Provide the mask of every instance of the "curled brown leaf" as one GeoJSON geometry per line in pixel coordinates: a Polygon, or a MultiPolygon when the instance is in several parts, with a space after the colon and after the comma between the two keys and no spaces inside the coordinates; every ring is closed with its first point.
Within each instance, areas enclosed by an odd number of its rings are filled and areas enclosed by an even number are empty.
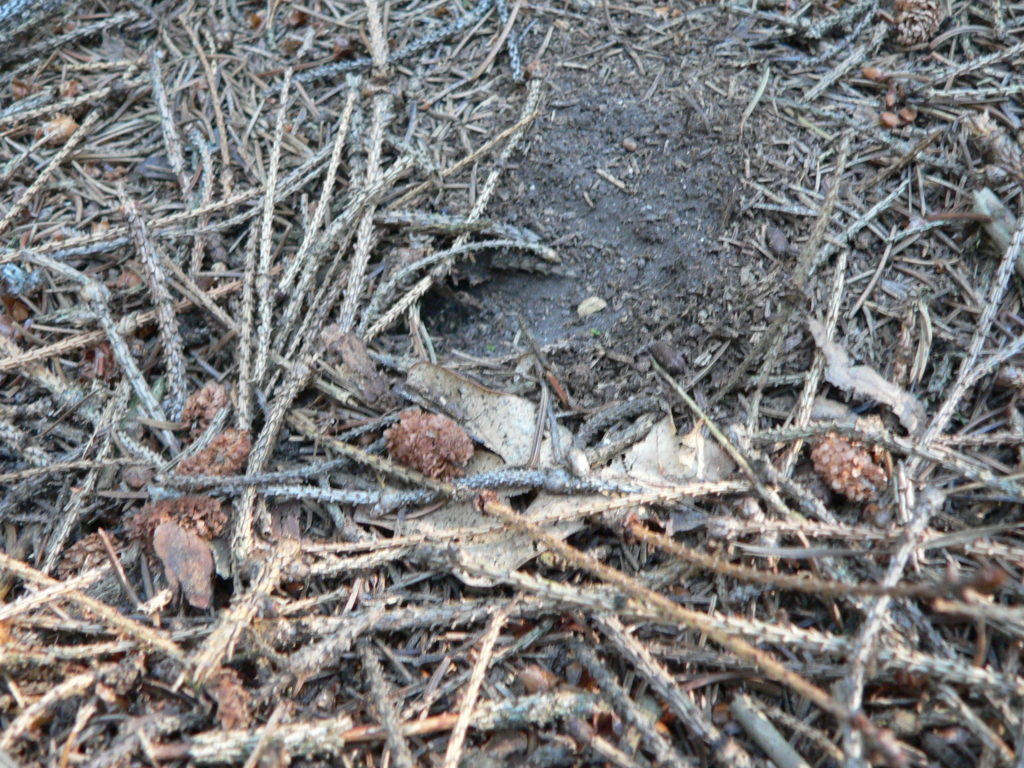
{"type": "Polygon", "coordinates": [[[230,402],[226,388],[220,383],[211,381],[195,392],[186,399],[181,416],[182,421],[190,425],[190,438],[194,440],[205,431],[219,411],[230,402]]]}

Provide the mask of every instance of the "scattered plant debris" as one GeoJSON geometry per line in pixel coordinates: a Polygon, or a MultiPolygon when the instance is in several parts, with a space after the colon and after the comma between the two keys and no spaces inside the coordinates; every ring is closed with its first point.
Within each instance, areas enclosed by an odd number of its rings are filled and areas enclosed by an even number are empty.
{"type": "Polygon", "coordinates": [[[1024,4],[1015,0],[559,2],[326,0],[313,4],[11,1],[0,3],[0,651],[0,765],[62,765],[539,765],[1021,765],[1024,408],[1022,59],[1024,4]]]}
{"type": "Polygon", "coordinates": [[[222,384],[210,381],[187,398],[182,409],[181,419],[184,423],[189,425],[189,435],[192,440],[196,439],[207,429],[219,412],[229,404],[228,392],[222,384]]]}

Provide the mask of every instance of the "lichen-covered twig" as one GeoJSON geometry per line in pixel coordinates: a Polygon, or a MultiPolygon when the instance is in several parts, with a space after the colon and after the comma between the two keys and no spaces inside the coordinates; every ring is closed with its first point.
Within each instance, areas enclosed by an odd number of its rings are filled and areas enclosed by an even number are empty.
{"type": "Polygon", "coordinates": [[[150,67],[151,89],[159,114],[165,148],[167,152],[167,159],[178,180],[180,190],[183,195],[187,193],[189,188],[189,181],[186,173],[181,141],[178,131],[177,122],[169,104],[163,84],[163,78],[160,63],[163,53],[155,48],[150,55],[150,67]]]}
{"type": "MultiPolygon", "coordinates": [[[[52,573],[64,551],[65,544],[75,527],[79,525],[82,511],[92,497],[102,470],[101,464],[89,468],[83,480],[75,484],[71,491],[70,499],[56,522],[48,539],[45,559],[42,570],[46,573],[52,573]]],[[[116,423],[127,409],[130,390],[127,382],[123,380],[105,406],[93,436],[93,442],[97,444],[96,454],[98,459],[105,459],[109,453],[116,423]]]]}
{"type": "Polygon", "coordinates": [[[479,692],[487,670],[492,661],[496,641],[515,604],[498,609],[491,618],[481,640],[470,678],[462,697],[459,714],[452,731],[441,768],[456,768],[459,764],[466,735],[473,718],[479,692]]]}
{"type": "Polygon", "coordinates": [[[706,634],[715,642],[749,662],[767,676],[785,685],[843,722],[850,722],[854,714],[842,703],[817,686],[789,670],[773,656],[752,646],[746,641],[715,628],[705,615],[683,607],[661,594],[643,586],[634,579],[563,542],[560,538],[550,534],[495,499],[483,498],[480,503],[481,510],[499,519],[515,530],[526,533],[562,558],[566,563],[585,570],[620,589],[627,595],[649,605],[682,625],[706,634]]]}
{"type": "Polygon", "coordinates": [[[137,204],[129,198],[123,186],[119,185],[117,189],[122,208],[129,225],[133,240],[145,270],[148,286],[157,314],[157,321],[161,345],[163,349],[170,394],[171,418],[177,420],[180,416],[181,410],[188,395],[182,336],[178,326],[173,299],[167,286],[167,277],[163,265],[166,259],[159,254],[150,236],[148,227],[137,204]]]}
{"type": "MultiPolygon", "coordinates": [[[[163,410],[134,359],[123,334],[111,314],[108,303],[110,298],[109,291],[100,283],[89,281],[81,288],[80,295],[97,317],[118,363],[131,385],[146,415],[155,421],[166,422],[167,418],[163,410]]],[[[156,433],[173,454],[180,450],[178,439],[168,430],[159,428],[156,433]]]]}
{"type": "MultiPolygon", "coordinates": [[[[368,340],[374,338],[398,319],[412,304],[420,299],[451,264],[441,264],[427,276],[423,278],[401,297],[389,310],[361,335],[368,340]]],[[[496,166],[489,174],[467,218],[470,222],[481,217],[495,190],[504,165],[521,143],[524,131],[515,132],[501,152],[496,166]]],[[[542,97],[543,89],[540,80],[535,80],[530,83],[522,111],[522,116],[517,125],[526,125],[536,111],[542,97]]],[[[468,233],[456,238],[453,248],[459,248],[468,241],[468,233]]]]}
{"type": "Polygon", "coordinates": [[[617,649],[665,700],[671,710],[686,726],[689,731],[701,739],[710,750],[712,759],[723,768],[750,768],[753,764],[751,757],[734,739],[725,735],[679,686],[670,672],[633,633],[629,632],[616,615],[596,614],[590,619],[617,649]]]}
{"type": "Polygon", "coordinates": [[[796,751],[778,732],[771,723],[752,702],[751,698],[744,693],[733,698],[730,708],[733,715],[742,727],[769,756],[778,768],[810,768],[809,764],[796,751]]]}
{"type": "Polygon", "coordinates": [[[0,49],[7,49],[13,46],[18,36],[24,33],[34,26],[41,23],[46,17],[58,11],[66,4],[68,0],[4,0],[0,5],[0,49]]]}
{"type": "Polygon", "coordinates": [[[50,689],[20,713],[0,735],[0,750],[10,750],[18,739],[28,734],[35,724],[45,718],[50,709],[72,697],[82,695],[91,688],[96,679],[96,672],[88,671],[70,677],[50,689]]]}
{"type": "Polygon", "coordinates": [[[360,659],[371,691],[375,708],[379,716],[392,762],[398,768],[411,768],[415,765],[409,745],[401,729],[399,714],[392,699],[393,693],[384,676],[379,660],[368,642],[364,641],[359,644],[360,659]]]}
{"type": "Polygon", "coordinates": [[[198,686],[204,685],[219,668],[245,628],[249,626],[266,597],[277,587],[285,566],[289,564],[297,552],[297,546],[294,541],[286,539],[279,543],[278,547],[264,558],[248,590],[238,596],[230,608],[222,611],[213,630],[202,645],[192,656],[189,677],[192,683],[198,686]]]}
{"type": "MultiPolygon", "coordinates": [[[[569,717],[587,717],[595,711],[604,711],[595,694],[570,691],[550,693],[480,703],[474,713],[473,722],[480,731],[538,728],[569,717]]],[[[302,721],[279,726],[278,743],[291,756],[328,756],[340,754],[347,745],[384,740],[385,732],[380,726],[352,726],[350,716],[343,715],[326,720],[302,721]]],[[[172,744],[154,748],[151,753],[159,760],[190,759],[201,765],[238,762],[250,753],[260,737],[260,730],[217,730],[192,735],[188,743],[172,744]]],[[[447,713],[406,722],[401,727],[406,738],[449,731],[456,720],[456,714],[447,713]]]]}
{"type": "MultiPolygon", "coordinates": [[[[198,205],[199,209],[208,209],[213,201],[212,197],[214,185],[212,156],[209,144],[194,126],[189,132],[190,142],[199,154],[202,168],[201,191],[201,198],[198,205]]],[[[205,230],[209,223],[209,213],[200,214],[189,265],[189,274],[193,276],[201,269],[208,238],[205,230]]]]}
{"type": "MultiPolygon", "coordinates": [[[[160,651],[177,662],[185,661],[185,652],[161,631],[143,624],[122,614],[105,603],[75,590],[65,592],[63,598],[90,612],[109,627],[110,632],[127,634],[144,646],[160,651]]],[[[51,578],[22,562],[4,553],[0,553],[0,571],[6,571],[16,577],[42,586],[51,588],[60,586],[60,582],[51,578]]]]}
{"type": "MultiPolygon", "coordinates": [[[[473,9],[457,18],[452,22],[422,36],[411,43],[387,55],[384,64],[391,64],[399,62],[433,46],[476,23],[493,7],[495,0],[479,0],[473,9]]],[[[322,78],[335,77],[342,74],[363,71],[375,66],[381,66],[378,55],[330,64],[304,72],[296,77],[296,82],[306,82],[322,78]]]]}
{"type": "Polygon", "coordinates": [[[681,768],[689,763],[656,728],[653,716],[649,712],[645,712],[628,694],[589,646],[580,642],[573,642],[570,646],[573,653],[589,671],[602,695],[606,698],[625,723],[637,729],[642,736],[647,747],[655,756],[659,765],[681,768]]]}
{"type": "MultiPolygon", "coordinates": [[[[338,320],[341,332],[349,332],[354,325],[357,304],[364,288],[366,268],[376,239],[374,228],[375,203],[369,202],[365,208],[358,224],[353,255],[348,268],[348,279],[338,320]]],[[[381,157],[384,135],[391,120],[392,98],[388,90],[381,89],[373,95],[371,126],[369,132],[364,187],[369,188],[381,179],[381,157]]],[[[383,70],[386,46],[375,0],[368,0],[371,21],[369,25],[376,69],[383,70]]]]}
{"type": "MultiPolygon", "coordinates": [[[[335,129],[331,153],[315,212],[307,227],[298,251],[287,267],[280,281],[280,290],[287,292],[299,275],[298,289],[291,295],[301,295],[308,287],[316,263],[308,258],[318,237],[331,202],[342,153],[347,138],[356,99],[357,90],[351,87],[348,92],[341,116],[335,129]]],[[[277,334],[282,338],[287,337],[288,323],[284,323],[284,329],[277,334]]],[[[292,313],[286,312],[284,317],[288,318],[292,313]]]]}
{"type": "Polygon", "coordinates": [[[255,384],[262,387],[267,376],[270,353],[271,318],[275,293],[272,287],[270,271],[272,255],[273,214],[280,163],[281,149],[285,123],[289,107],[289,95],[292,73],[290,68],[286,73],[280,99],[280,104],[275,125],[264,203],[260,226],[259,260],[255,280],[259,319],[256,332],[254,362],[252,377],[255,384]]]}
{"type": "Polygon", "coordinates": [[[28,188],[23,191],[0,220],[0,233],[1,235],[22,212],[28,204],[67,158],[89,134],[102,112],[95,108],[88,114],[83,122],[61,147],[28,188]]]}

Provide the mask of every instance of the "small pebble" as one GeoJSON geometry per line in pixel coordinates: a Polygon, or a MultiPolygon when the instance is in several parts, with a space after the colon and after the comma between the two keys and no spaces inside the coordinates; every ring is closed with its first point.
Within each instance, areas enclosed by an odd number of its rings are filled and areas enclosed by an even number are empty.
{"type": "Polygon", "coordinates": [[[787,236],[780,228],[772,226],[767,229],[767,239],[769,247],[775,257],[781,257],[787,254],[790,246],[787,236]]]}
{"type": "Polygon", "coordinates": [[[597,313],[601,311],[607,307],[607,302],[598,296],[590,296],[582,301],[577,308],[577,313],[580,318],[584,318],[597,313]]]}
{"type": "Polygon", "coordinates": [[[623,148],[629,152],[635,152],[638,148],[638,143],[633,139],[629,137],[623,139],[622,144],[623,148]]]}
{"type": "Polygon", "coordinates": [[[570,447],[567,452],[566,459],[570,472],[577,477],[587,477],[590,473],[590,464],[584,452],[578,448],[574,447],[570,447]]]}

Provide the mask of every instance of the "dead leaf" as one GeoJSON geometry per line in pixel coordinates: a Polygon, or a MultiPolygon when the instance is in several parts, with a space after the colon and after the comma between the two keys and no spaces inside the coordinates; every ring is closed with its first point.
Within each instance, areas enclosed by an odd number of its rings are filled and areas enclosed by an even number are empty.
{"type": "Polygon", "coordinates": [[[817,396],[814,400],[812,406],[811,419],[817,421],[827,421],[843,426],[853,427],[857,419],[857,415],[848,405],[823,396],[817,396]]]}
{"type": "MultiPolygon", "coordinates": [[[[537,418],[535,404],[523,398],[495,391],[438,366],[422,363],[411,368],[408,383],[451,410],[459,424],[490,450],[477,450],[465,469],[471,475],[512,466],[522,466],[529,461],[537,418]]],[[[460,546],[460,553],[470,563],[478,563],[505,573],[515,570],[544,551],[527,534],[507,533],[503,538],[460,546]]],[[[471,502],[449,504],[425,516],[405,521],[403,533],[445,537],[454,529],[493,529],[493,521],[482,518],[471,502]]],[[[581,522],[571,521],[544,526],[544,530],[563,539],[583,527],[581,522]]],[[[548,438],[542,444],[538,467],[555,466],[548,438]]],[[[469,586],[484,587],[493,586],[493,580],[461,573],[460,578],[469,586]]],[[[524,514],[529,517],[547,513],[547,507],[532,505],[524,514]]],[[[559,428],[561,445],[570,446],[572,437],[567,429],[559,428]]],[[[565,504],[576,503],[576,498],[551,496],[565,504]]],[[[501,495],[501,500],[507,503],[507,496],[501,495]]]]}
{"type": "MultiPolygon", "coordinates": [[[[682,437],[677,433],[669,416],[656,423],[645,439],[630,448],[623,456],[599,472],[602,479],[651,486],[667,486],[693,482],[711,482],[727,479],[735,470],[735,465],[722,448],[712,439],[704,435],[704,431],[699,425],[682,437]]],[[[601,495],[565,496],[541,492],[523,514],[527,517],[543,519],[571,513],[588,504],[598,503],[607,498],[601,495]]],[[[549,530],[557,530],[562,537],[570,535],[584,526],[583,521],[570,521],[550,525],[549,530]]]]}
{"type": "Polygon", "coordinates": [[[923,406],[914,396],[887,380],[871,367],[863,365],[853,365],[845,349],[834,341],[828,339],[824,325],[814,318],[809,318],[808,325],[817,345],[824,355],[827,365],[825,374],[828,381],[843,390],[887,404],[911,435],[918,435],[924,427],[925,412],[923,406]]]}
{"type": "MultiPolygon", "coordinates": [[[[421,535],[449,539],[453,530],[492,530],[495,526],[494,521],[482,515],[470,501],[449,503],[429,514],[404,521],[401,533],[407,535],[421,535]]],[[[517,533],[508,533],[505,537],[480,543],[464,543],[459,546],[460,555],[469,563],[484,565],[504,573],[511,572],[542,552],[528,535],[517,533]]],[[[467,466],[467,474],[477,474],[503,468],[506,464],[498,455],[485,450],[477,450],[467,466]]],[[[491,587],[495,583],[489,578],[460,573],[459,578],[470,587],[491,587]]],[[[546,527],[547,532],[565,537],[580,529],[579,523],[546,527]]],[[[499,500],[507,505],[509,497],[504,494],[498,494],[499,500]]],[[[379,526],[387,523],[375,518],[374,524],[379,526]]],[[[574,499],[566,497],[556,497],[568,502],[574,499]]]]}
{"type": "Polygon", "coordinates": [[[340,375],[347,387],[369,405],[386,404],[391,400],[390,389],[387,381],[378,371],[376,366],[367,351],[365,344],[361,338],[355,334],[341,331],[340,326],[332,325],[325,329],[321,336],[328,352],[338,356],[341,362],[340,375]]]}
{"type": "MultiPolygon", "coordinates": [[[[664,486],[688,482],[722,480],[733,473],[734,465],[722,449],[697,428],[682,437],[676,433],[668,417],[654,427],[645,439],[630,449],[625,456],[599,474],[605,479],[664,486]]],[[[544,551],[530,536],[519,533],[508,533],[502,538],[481,543],[466,543],[459,546],[461,557],[469,564],[478,563],[503,573],[514,571],[544,551]]],[[[471,502],[449,504],[427,515],[405,521],[402,533],[446,537],[455,529],[493,529],[493,522],[482,518],[471,502]]],[[[607,498],[600,495],[569,496],[540,492],[522,514],[528,519],[541,520],[569,516],[587,504],[598,503],[607,498]]],[[[467,475],[493,471],[507,465],[499,455],[479,449],[467,467],[467,475]]],[[[495,402],[524,418],[533,418],[514,397],[497,393],[481,395],[470,388],[470,399],[493,397],[495,402]]],[[[584,521],[571,519],[545,525],[543,530],[564,539],[585,527],[584,521]]],[[[460,573],[459,578],[470,586],[483,587],[494,586],[490,579],[460,573]]],[[[515,430],[494,430],[494,434],[515,434],[515,430]]],[[[465,406],[465,401],[456,400],[456,404],[465,406]]],[[[500,501],[508,503],[503,495],[500,501]]]]}
{"type": "MultiPolygon", "coordinates": [[[[421,391],[436,402],[457,408],[459,413],[449,412],[450,416],[487,448],[501,456],[509,466],[524,466],[530,461],[537,419],[535,404],[524,398],[495,391],[441,367],[427,363],[420,363],[410,368],[408,385],[421,391]]],[[[539,466],[555,466],[549,441],[546,437],[541,446],[539,466]]],[[[562,446],[570,446],[572,437],[568,430],[561,426],[558,437],[562,446]]]]}
{"type": "Polygon", "coordinates": [[[204,609],[210,607],[212,595],[213,558],[208,544],[200,537],[185,530],[175,523],[165,522],[156,527],[153,536],[153,548],[163,565],[166,578],[173,590],[180,586],[186,599],[193,607],[204,609]]]}
{"type": "Polygon", "coordinates": [[[608,479],[625,478],[648,485],[678,484],[697,481],[708,482],[726,479],[735,469],[735,465],[718,443],[704,435],[703,427],[698,426],[683,437],[678,435],[670,418],[665,417],[655,425],[644,439],[632,447],[602,475],[608,479]]]}

